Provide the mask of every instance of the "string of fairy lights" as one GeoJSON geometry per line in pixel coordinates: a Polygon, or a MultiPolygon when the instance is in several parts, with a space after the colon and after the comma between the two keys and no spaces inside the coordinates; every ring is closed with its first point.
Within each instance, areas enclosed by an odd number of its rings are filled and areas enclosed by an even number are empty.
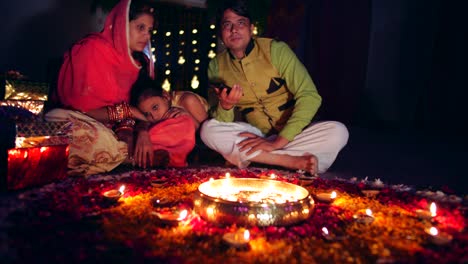
{"type": "MultiPolygon", "coordinates": [[[[219,40],[216,31],[216,25],[212,23],[208,23],[208,28],[203,28],[201,21],[191,17],[183,23],[168,25],[166,23],[165,28],[154,29],[152,33],[153,46],[152,50],[153,54],[153,58],[157,66],[157,74],[162,84],[163,89],[167,91],[174,90],[198,90],[201,86],[201,80],[206,73],[206,67],[209,61],[214,58],[223,47],[219,45],[219,40]]],[[[258,35],[257,26],[254,29],[254,35],[258,35]]]]}
{"type": "Polygon", "coordinates": [[[201,40],[202,35],[198,27],[195,26],[187,30],[181,26],[181,28],[170,30],[153,30],[153,39],[159,39],[160,43],[153,43],[156,45],[152,49],[154,62],[159,65],[163,65],[162,69],[157,73],[164,76],[159,78],[161,78],[163,90],[169,91],[174,88],[174,79],[178,74],[175,70],[192,72],[190,79],[189,85],[191,89],[195,90],[200,87],[200,75],[206,73],[202,71],[202,62],[206,65],[208,61],[216,56],[217,46],[216,26],[211,24],[208,31],[210,36],[208,52],[205,56],[202,52],[207,47],[201,47],[203,44],[201,40]],[[158,53],[156,49],[161,49],[158,53]],[[161,36],[157,37],[159,33],[161,36]]]}

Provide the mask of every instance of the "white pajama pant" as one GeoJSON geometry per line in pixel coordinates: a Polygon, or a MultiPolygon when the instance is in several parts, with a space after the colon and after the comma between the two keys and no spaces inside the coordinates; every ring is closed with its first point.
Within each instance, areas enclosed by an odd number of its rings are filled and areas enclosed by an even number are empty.
{"type": "MultiPolygon", "coordinates": [[[[346,145],[349,136],[347,128],[341,122],[331,121],[324,121],[322,122],[312,123],[307,127],[283,148],[279,150],[272,151],[271,153],[278,154],[285,154],[293,156],[301,156],[305,154],[314,154],[318,159],[318,172],[323,173],[330,167],[335,160],[340,150],[346,145]]],[[[237,144],[246,138],[238,135],[242,132],[249,132],[264,137],[261,131],[257,128],[247,123],[241,122],[222,122],[212,119],[204,122],[201,129],[200,134],[202,140],[207,146],[221,154],[226,160],[240,168],[245,168],[250,164],[250,160],[260,154],[262,151],[257,151],[249,155],[245,154],[247,150],[240,152],[237,144]]],[[[275,134],[268,139],[274,139],[275,134]]]]}

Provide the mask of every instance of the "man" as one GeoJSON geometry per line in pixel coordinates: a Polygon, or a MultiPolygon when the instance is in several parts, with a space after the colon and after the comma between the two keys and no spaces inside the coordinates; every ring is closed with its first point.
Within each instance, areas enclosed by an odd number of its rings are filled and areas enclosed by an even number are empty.
{"type": "Polygon", "coordinates": [[[289,47],[284,43],[265,38],[252,39],[253,25],[245,3],[241,1],[229,1],[220,9],[217,20],[221,38],[226,49],[210,62],[207,75],[211,81],[217,82],[215,90],[219,101],[212,114],[214,118],[204,123],[201,130],[201,138],[207,146],[223,155],[225,159],[241,168],[246,167],[252,162],[274,165],[297,170],[303,170],[313,175],[324,172],[331,166],[340,150],[344,147],[348,139],[348,131],[344,125],[334,121],[311,123],[321,103],[321,98],[308,72],[289,47]],[[239,110],[246,122],[234,122],[234,109],[239,110]]]}

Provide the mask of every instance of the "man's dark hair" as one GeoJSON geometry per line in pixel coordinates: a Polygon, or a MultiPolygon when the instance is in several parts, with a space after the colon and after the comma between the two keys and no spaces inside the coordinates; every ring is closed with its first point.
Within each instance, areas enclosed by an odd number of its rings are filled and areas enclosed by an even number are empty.
{"type": "Polygon", "coordinates": [[[216,23],[219,28],[220,28],[224,12],[229,9],[230,9],[235,13],[240,16],[242,16],[248,18],[251,23],[252,21],[251,15],[248,8],[248,6],[247,1],[241,0],[225,0],[220,6],[217,11],[216,18],[216,23]]]}

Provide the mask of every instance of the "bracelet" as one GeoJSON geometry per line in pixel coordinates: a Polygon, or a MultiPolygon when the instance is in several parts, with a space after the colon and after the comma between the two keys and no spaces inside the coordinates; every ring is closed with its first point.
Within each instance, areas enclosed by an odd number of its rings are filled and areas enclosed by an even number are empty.
{"type": "Polygon", "coordinates": [[[122,130],[126,130],[133,131],[135,123],[136,123],[135,120],[127,118],[121,121],[116,124],[115,132],[121,131],[122,130]]]}
{"type": "Polygon", "coordinates": [[[123,102],[118,104],[107,106],[107,112],[109,121],[114,122],[121,122],[122,120],[134,118],[133,117],[130,107],[127,102],[123,102]]]}

